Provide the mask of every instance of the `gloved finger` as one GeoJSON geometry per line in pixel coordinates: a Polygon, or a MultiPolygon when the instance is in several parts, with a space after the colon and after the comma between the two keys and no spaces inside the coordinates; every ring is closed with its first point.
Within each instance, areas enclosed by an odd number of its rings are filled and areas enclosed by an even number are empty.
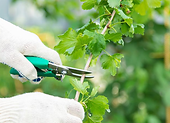
{"type": "Polygon", "coordinates": [[[45,46],[37,48],[40,50],[37,50],[39,51],[35,50],[34,55],[35,55],[42,58],[46,59],[59,65],[63,65],[62,64],[60,57],[58,53],[52,49],[49,48],[45,46]]]}
{"type": "Polygon", "coordinates": [[[45,78],[43,77],[38,77],[35,79],[29,81],[34,84],[38,84],[45,78]]]}
{"type": "Polygon", "coordinates": [[[24,77],[19,75],[10,74],[12,78],[17,79],[22,82],[25,82],[29,80],[24,77]]]}
{"type": "Polygon", "coordinates": [[[0,61],[10,66],[11,67],[15,68],[19,73],[22,73],[22,77],[23,76],[28,79],[31,80],[36,79],[37,77],[37,72],[35,68],[32,64],[32,63],[27,60],[22,54],[17,51],[12,51],[10,52],[3,52],[5,53],[1,56],[3,57],[0,57],[0,61]]]}
{"type": "Polygon", "coordinates": [[[36,39],[33,44],[32,42],[29,46],[25,46],[27,47],[25,53],[24,51],[24,55],[35,56],[43,58],[55,63],[59,65],[60,65],[62,64],[59,54],[54,50],[47,47],[43,44],[39,38],[34,35],[35,36],[34,39],[36,39]]]}
{"type": "Polygon", "coordinates": [[[68,114],[64,117],[66,117],[64,123],[82,123],[82,120],[79,118],[75,116],[68,114]]]}
{"type": "Polygon", "coordinates": [[[84,118],[84,109],[82,105],[78,102],[72,99],[73,100],[68,100],[67,103],[67,112],[72,115],[73,115],[81,119],[82,121],[84,118]]]}
{"type": "MultiPolygon", "coordinates": [[[[28,81],[28,80],[28,79],[21,75],[16,75],[10,74],[12,78],[17,79],[22,82],[24,82],[28,81]]],[[[29,80],[30,82],[34,84],[38,84],[45,78],[43,77],[38,77],[38,78],[31,80],[29,80]]]]}

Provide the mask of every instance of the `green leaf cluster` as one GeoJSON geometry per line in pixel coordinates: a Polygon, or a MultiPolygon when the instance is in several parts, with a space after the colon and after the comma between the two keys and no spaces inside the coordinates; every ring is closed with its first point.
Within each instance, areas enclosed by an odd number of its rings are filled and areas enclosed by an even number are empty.
{"type": "Polygon", "coordinates": [[[85,50],[87,47],[87,46],[92,39],[93,38],[91,38],[86,35],[81,34],[83,33],[76,34],[78,33],[74,30],[70,28],[62,35],[58,36],[61,41],[60,42],[56,47],[55,45],[55,51],[56,49],[59,53],[64,54],[69,56],[73,59],[77,59],[81,57],[85,54],[85,50]]]}
{"type": "MultiPolygon", "coordinates": [[[[62,53],[69,56],[73,59],[77,59],[81,57],[86,53],[89,51],[90,51],[94,58],[98,57],[101,53],[106,47],[106,40],[111,40],[116,43],[120,43],[119,41],[123,40],[122,39],[122,34],[120,33],[116,33],[106,34],[105,36],[96,32],[90,31],[83,28],[89,28],[88,25],[79,30],[80,32],[83,30],[84,30],[84,34],[80,33],[78,33],[74,30],[70,28],[62,35],[58,36],[61,40],[60,43],[54,48],[60,53],[62,53]]],[[[116,69],[120,67],[121,58],[124,56],[120,54],[115,54],[113,55],[102,55],[101,58],[101,62],[104,69],[108,69],[109,67],[109,71],[111,72],[111,75],[115,75],[116,73],[116,69]]],[[[95,28],[96,25],[93,24],[95,28]]],[[[91,24],[92,23],[88,24],[91,25],[91,24]]]]}
{"type": "MultiPolygon", "coordinates": [[[[77,31],[71,28],[70,28],[62,35],[58,36],[60,40],[59,45],[55,46],[55,50],[57,50],[60,54],[64,54],[68,56],[72,59],[76,59],[84,57],[86,55],[92,54],[93,55],[93,59],[98,58],[103,51],[105,52],[106,47],[109,42],[112,42],[117,45],[124,45],[124,43],[123,36],[132,37],[135,35],[133,34],[138,34],[143,35],[144,33],[144,24],[136,22],[133,18],[133,13],[138,13],[137,7],[135,6],[139,6],[141,7],[144,2],[146,2],[146,0],[140,1],[142,0],[134,0],[136,1],[128,0],[123,0],[121,1],[117,0],[111,1],[113,0],[80,0],[83,2],[82,7],[85,10],[89,10],[93,8],[95,8],[99,15],[93,22],[91,18],[89,22],[77,30],[77,31]],[[110,24],[107,28],[105,34],[101,34],[101,33],[105,26],[108,22],[111,17],[111,15],[112,11],[116,11],[113,19],[110,24]],[[100,22],[98,25],[95,21],[98,20],[98,18],[100,22]]],[[[116,69],[119,67],[118,62],[120,65],[120,59],[115,57],[119,57],[116,53],[115,55],[111,55],[107,53],[109,55],[103,55],[101,58],[102,65],[103,69],[105,69],[109,68],[105,66],[105,63],[109,63],[109,65],[111,65],[110,69],[111,75],[115,75],[116,73],[116,69]],[[115,59],[119,59],[117,63],[115,59]]],[[[154,2],[150,0],[146,3],[152,5],[148,6],[148,7],[152,8],[159,7],[158,2],[154,2]]]]}
{"type": "Polygon", "coordinates": [[[104,50],[106,46],[106,44],[105,39],[103,35],[95,32],[91,32],[87,30],[85,30],[84,34],[90,37],[91,38],[92,38],[91,42],[89,43],[89,47],[88,48],[94,56],[95,57],[99,56],[103,49],[104,50]]]}
{"type": "MultiPolygon", "coordinates": [[[[144,16],[147,17],[150,15],[146,13],[152,12],[150,11],[155,8],[160,7],[161,3],[160,0],[121,0],[123,1],[117,0],[79,0],[84,3],[82,5],[82,9],[87,10],[95,9],[98,16],[94,19],[90,19],[88,23],[87,23],[76,31],[70,27],[63,35],[57,36],[60,40],[59,44],[55,48],[60,54],[64,54],[68,56],[72,59],[76,59],[81,58],[86,55],[93,55],[93,59],[98,59],[100,56],[100,60],[102,68],[107,70],[112,74],[110,75],[116,76],[117,70],[120,66],[121,60],[124,56],[121,54],[116,52],[109,54],[106,49],[108,44],[113,43],[115,47],[117,46],[124,45],[124,37],[134,37],[135,34],[144,35],[144,22],[139,19],[134,17],[134,16],[138,15],[140,19],[144,16]],[[110,19],[113,17],[113,20],[110,19]]],[[[96,96],[98,89],[98,87],[92,89],[91,93],[87,92],[90,88],[89,84],[85,81],[82,85],[77,79],[74,79],[69,81],[74,88],[74,89],[81,93],[81,97],[80,102],[84,107],[86,113],[86,117],[84,121],[86,123],[99,123],[103,120],[103,116],[108,108],[109,110],[108,102],[107,98],[103,96],[96,96]]],[[[145,87],[146,83],[144,83],[144,79],[139,78],[139,73],[142,73],[143,78],[147,78],[145,71],[139,70],[135,73],[138,75],[135,79],[139,80],[140,85],[143,85],[138,88],[139,92],[143,91],[145,87]]],[[[138,118],[138,114],[134,116],[138,118]]]]}
{"type": "Polygon", "coordinates": [[[103,119],[103,115],[105,114],[106,110],[107,110],[109,109],[108,100],[105,96],[100,96],[100,95],[92,99],[90,99],[86,102],[87,108],[84,110],[88,111],[88,114],[86,115],[85,122],[83,123],[101,123],[101,122],[103,119]]]}
{"type": "Polygon", "coordinates": [[[88,91],[88,90],[90,87],[88,83],[89,82],[84,82],[82,85],[81,82],[76,79],[71,79],[70,82],[74,88],[76,90],[82,94],[82,96],[80,102],[83,106],[86,113],[86,116],[83,122],[86,123],[101,123],[101,122],[103,119],[103,115],[105,114],[106,110],[108,110],[109,109],[108,100],[105,96],[100,95],[96,96],[97,92],[98,92],[99,86],[93,88],[90,94],[88,91]]]}

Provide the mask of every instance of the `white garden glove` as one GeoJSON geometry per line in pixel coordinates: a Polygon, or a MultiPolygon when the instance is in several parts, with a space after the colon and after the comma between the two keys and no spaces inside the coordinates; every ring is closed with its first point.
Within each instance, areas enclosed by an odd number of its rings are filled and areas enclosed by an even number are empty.
{"type": "Polygon", "coordinates": [[[22,29],[21,28],[10,23],[0,18],[0,62],[8,65],[14,68],[21,73],[25,78],[20,77],[22,76],[14,76],[12,77],[20,79],[20,81],[32,80],[37,81],[41,80],[41,78],[36,79],[37,77],[37,72],[33,65],[24,57],[24,55],[31,56],[35,56],[39,57],[44,58],[50,61],[60,65],[62,64],[58,53],[55,51],[45,46],[38,37],[38,36],[32,33],[22,29]]]}
{"type": "Polygon", "coordinates": [[[56,97],[38,92],[33,92],[35,93],[28,93],[16,96],[9,98],[0,98],[0,123],[82,123],[82,121],[84,117],[84,110],[81,104],[78,102],[72,99],[68,99],[57,97],[56,97]]]}

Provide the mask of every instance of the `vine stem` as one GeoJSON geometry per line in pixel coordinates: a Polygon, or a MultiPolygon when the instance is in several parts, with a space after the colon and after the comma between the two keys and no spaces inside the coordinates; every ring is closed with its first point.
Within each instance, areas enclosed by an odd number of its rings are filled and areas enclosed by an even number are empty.
{"type": "MultiPolygon", "coordinates": [[[[110,24],[111,24],[111,22],[113,19],[115,15],[115,11],[114,9],[111,15],[111,17],[109,21],[106,25],[101,33],[101,34],[105,34],[106,30],[108,29],[110,24]]],[[[84,70],[87,70],[90,66],[91,61],[93,56],[91,53],[86,63],[84,70]]],[[[78,101],[79,99],[80,92],[77,91],[75,96],[75,100],[78,101]]],[[[85,78],[85,74],[83,74],[80,80],[81,83],[83,84],[85,78]]]]}
{"type": "MultiPolygon", "coordinates": [[[[86,63],[84,70],[87,70],[89,68],[91,60],[92,60],[93,55],[91,53],[86,63]]],[[[80,92],[77,91],[76,93],[75,100],[78,101],[80,93],[80,92]]],[[[83,74],[80,80],[81,83],[83,83],[85,76],[85,74],[83,74]]]]}
{"type": "Polygon", "coordinates": [[[113,10],[111,17],[109,21],[106,25],[101,33],[102,34],[104,34],[109,27],[110,23],[111,25],[111,21],[112,21],[115,14],[115,10],[113,10]]]}

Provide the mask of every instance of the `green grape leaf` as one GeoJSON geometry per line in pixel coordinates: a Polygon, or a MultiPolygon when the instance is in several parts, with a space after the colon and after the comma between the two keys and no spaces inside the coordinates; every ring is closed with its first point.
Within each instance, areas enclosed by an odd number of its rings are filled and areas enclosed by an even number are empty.
{"type": "Polygon", "coordinates": [[[122,39],[122,34],[120,33],[114,33],[108,34],[108,32],[105,36],[105,39],[110,40],[111,40],[116,43],[117,42],[122,39]]]}
{"type": "Polygon", "coordinates": [[[83,0],[84,2],[82,6],[83,9],[86,10],[92,9],[97,2],[97,0],[83,0]]]}
{"type": "Polygon", "coordinates": [[[135,24],[134,27],[134,31],[137,35],[138,34],[144,35],[144,25],[142,24],[135,24]]]}
{"type": "Polygon", "coordinates": [[[131,25],[132,23],[133,25],[133,19],[125,14],[121,9],[119,9],[115,8],[117,14],[121,16],[130,27],[131,25]]]}
{"type": "Polygon", "coordinates": [[[97,57],[101,53],[104,48],[105,50],[106,44],[105,39],[103,35],[95,32],[91,32],[91,31],[86,30],[85,29],[84,34],[91,38],[93,38],[90,42],[88,46],[88,48],[92,53],[94,57],[97,57]]]}
{"type": "Polygon", "coordinates": [[[111,56],[106,54],[103,54],[100,59],[100,60],[102,64],[103,69],[107,69],[112,73],[110,74],[114,76],[116,73],[117,68],[121,67],[120,66],[122,56],[123,58],[124,56],[122,54],[116,53],[115,54],[111,56]]]}
{"type": "Polygon", "coordinates": [[[107,0],[110,7],[112,8],[120,6],[120,0],[107,0]]]}
{"type": "Polygon", "coordinates": [[[146,15],[146,11],[147,12],[149,8],[146,0],[142,0],[144,1],[139,4],[134,6],[134,10],[139,14],[142,15],[146,15]]]}
{"type": "Polygon", "coordinates": [[[80,33],[77,37],[77,42],[74,48],[74,50],[70,56],[72,59],[77,59],[81,57],[85,54],[85,49],[88,44],[92,39],[93,38],[91,38],[86,35],[82,35],[82,33],[80,33]]]}
{"type": "Polygon", "coordinates": [[[74,88],[76,90],[82,94],[83,94],[83,95],[87,93],[87,89],[90,87],[88,83],[89,82],[84,82],[82,85],[81,82],[76,79],[70,79],[70,82],[71,84],[74,88]]]}
{"type": "Polygon", "coordinates": [[[121,27],[121,31],[123,35],[131,37],[133,37],[133,35],[130,31],[130,26],[127,25],[129,24],[123,23],[121,27]]]}
{"type": "Polygon", "coordinates": [[[66,53],[70,54],[73,50],[75,48],[73,48],[75,45],[77,41],[77,35],[76,31],[71,28],[70,28],[62,35],[60,35],[58,36],[61,41],[60,42],[57,46],[56,45],[54,49],[59,53],[66,53]]]}
{"type": "Polygon", "coordinates": [[[109,110],[108,99],[104,96],[99,95],[99,96],[96,97],[92,99],[89,99],[87,103],[86,102],[87,108],[88,112],[89,110],[89,115],[87,115],[86,123],[99,123],[103,120],[103,116],[105,113],[108,108],[109,110]]]}
{"type": "Polygon", "coordinates": [[[79,32],[77,33],[82,33],[86,30],[92,31],[98,29],[99,29],[99,25],[95,24],[97,23],[92,22],[92,20],[91,20],[77,31],[79,32]]]}
{"type": "Polygon", "coordinates": [[[94,87],[92,90],[92,93],[91,91],[90,97],[94,97],[97,93],[100,86],[96,86],[98,87],[94,87]]]}
{"type": "Polygon", "coordinates": [[[151,8],[156,8],[161,7],[161,1],[163,0],[147,0],[148,6],[151,8]]]}
{"type": "Polygon", "coordinates": [[[75,47],[75,50],[81,49],[82,47],[87,46],[87,44],[94,38],[91,38],[86,35],[79,34],[77,38],[78,41],[75,47]]]}

